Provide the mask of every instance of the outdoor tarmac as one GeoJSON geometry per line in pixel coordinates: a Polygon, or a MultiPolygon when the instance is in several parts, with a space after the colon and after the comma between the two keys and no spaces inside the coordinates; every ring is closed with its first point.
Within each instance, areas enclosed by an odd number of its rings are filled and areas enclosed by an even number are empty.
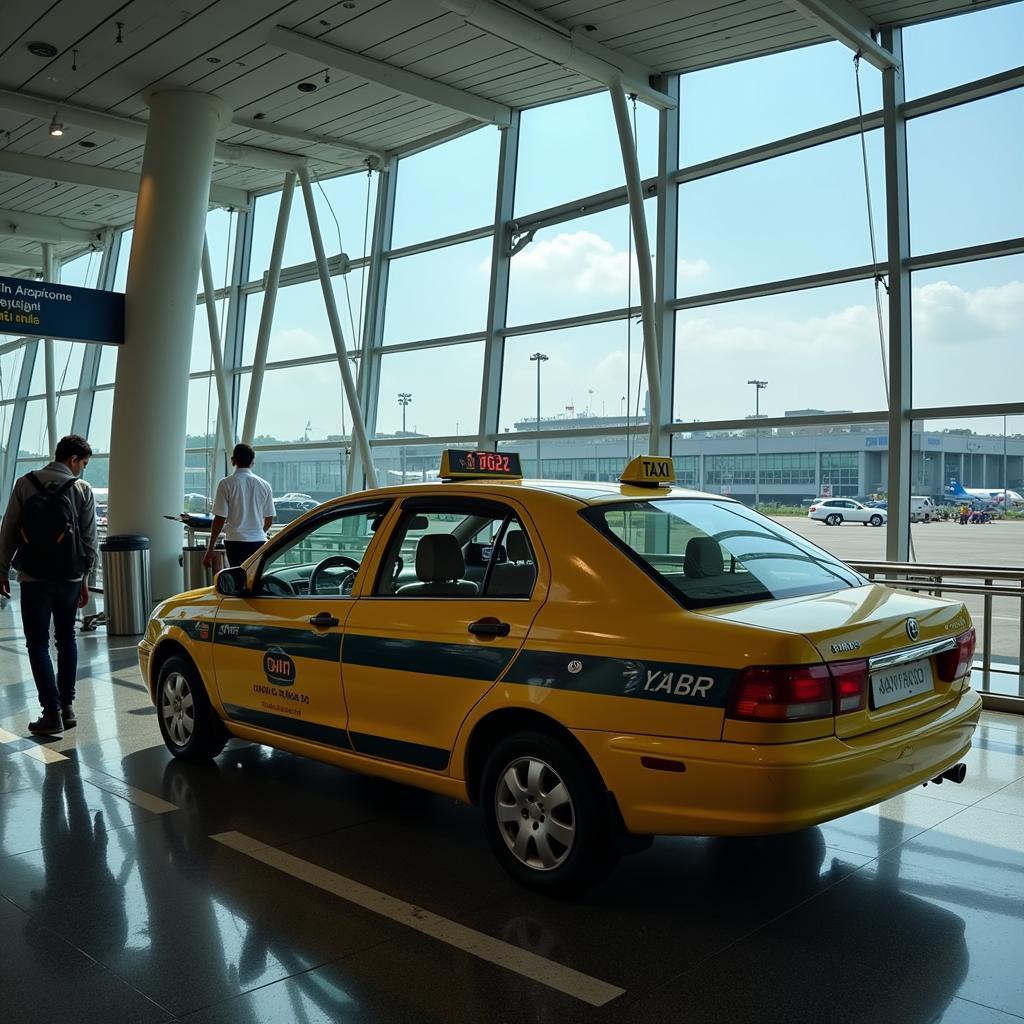
{"type": "MultiPolygon", "coordinates": [[[[912,524],[913,561],[925,564],[992,567],[997,568],[1024,567],[1024,521],[1006,520],[980,525],[960,525],[951,521],[912,524]]],[[[885,560],[885,528],[874,528],[852,523],[833,528],[807,518],[781,517],[776,521],[845,561],[885,560]]],[[[993,659],[1009,658],[1016,662],[1019,654],[1021,601],[996,598],[993,603],[993,659]]],[[[982,614],[982,597],[967,595],[965,602],[980,631],[982,614]]]]}

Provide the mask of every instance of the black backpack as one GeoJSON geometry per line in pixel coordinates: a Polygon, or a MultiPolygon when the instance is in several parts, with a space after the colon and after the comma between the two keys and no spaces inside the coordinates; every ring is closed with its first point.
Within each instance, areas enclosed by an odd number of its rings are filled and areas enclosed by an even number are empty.
{"type": "Polygon", "coordinates": [[[27,478],[37,490],[28,497],[22,508],[18,557],[18,568],[33,578],[39,580],[74,580],[82,577],[86,566],[86,557],[72,490],[77,480],[73,478],[62,483],[43,484],[34,473],[28,473],[27,478]]]}

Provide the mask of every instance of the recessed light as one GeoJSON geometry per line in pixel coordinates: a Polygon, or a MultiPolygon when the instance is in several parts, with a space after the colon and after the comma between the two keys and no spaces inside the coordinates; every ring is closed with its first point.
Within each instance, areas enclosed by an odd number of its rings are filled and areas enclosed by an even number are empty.
{"type": "Polygon", "coordinates": [[[213,56],[207,58],[208,63],[217,64],[221,62],[220,58],[213,56]]]}
{"type": "Polygon", "coordinates": [[[310,93],[317,90],[317,85],[312,82],[302,82],[297,85],[297,89],[301,92],[310,93]]]}
{"type": "Polygon", "coordinates": [[[342,7],[349,10],[355,9],[357,5],[353,0],[343,0],[342,7]]]}
{"type": "Polygon", "coordinates": [[[87,148],[95,148],[97,144],[96,142],[89,140],[80,140],[78,144],[80,147],[87,148]]]}
{"type": "Polygon", "coordinates": [[[253,116],[253,120],[259,121],[265,119],[266,115],[262,112],[256,112],[253,116]]]}
{"type": "Polygon", "coordinates": [[[44,41],[32,41],[27,44],[28,51],[35,56],[43,58],[52,58],[58,55],[58,49],[52,44],[44,41]]]}

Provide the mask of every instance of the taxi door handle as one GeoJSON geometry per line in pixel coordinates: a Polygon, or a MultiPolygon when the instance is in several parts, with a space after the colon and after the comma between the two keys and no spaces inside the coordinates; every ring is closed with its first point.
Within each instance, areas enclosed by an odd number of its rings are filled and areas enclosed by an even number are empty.
{"type": "Polygon", "coordinates": [[[327,628],[339,625],[339,620],[328,612],[322,612],[312,616],[309,620],[310,624],[318,628],[327,628]]]}
{"type": "Polygon", "coordinates": [[[472,634],[483,637],[505,637],[509,635],[510,629],[509,623],[499,621],[495,618],[484,618],[469,624],[468,631],[472,634]]]}

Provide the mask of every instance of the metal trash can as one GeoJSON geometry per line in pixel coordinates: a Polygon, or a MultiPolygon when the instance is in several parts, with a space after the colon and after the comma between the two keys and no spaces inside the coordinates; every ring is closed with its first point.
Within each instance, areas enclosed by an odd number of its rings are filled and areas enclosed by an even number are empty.
{"type": "Polygon", "coordinates": [[[206,568],[203,563],[208,546],[204,544],[186,544],[183,548],[178,562],[183,566],[183,576],[184,592],[212,586],[214,576],[227,565],[226,550],[222,547],[214,548],[214,562],[212,568],[206,568]]]}
{"type": "Polygon", "coordinates": [[[103,568],[104,611],[108,635],[139,635],[145,631],[151,607],[150,544],[148,536],[131,534],[108,536],[100,546],[103,568]]]}

